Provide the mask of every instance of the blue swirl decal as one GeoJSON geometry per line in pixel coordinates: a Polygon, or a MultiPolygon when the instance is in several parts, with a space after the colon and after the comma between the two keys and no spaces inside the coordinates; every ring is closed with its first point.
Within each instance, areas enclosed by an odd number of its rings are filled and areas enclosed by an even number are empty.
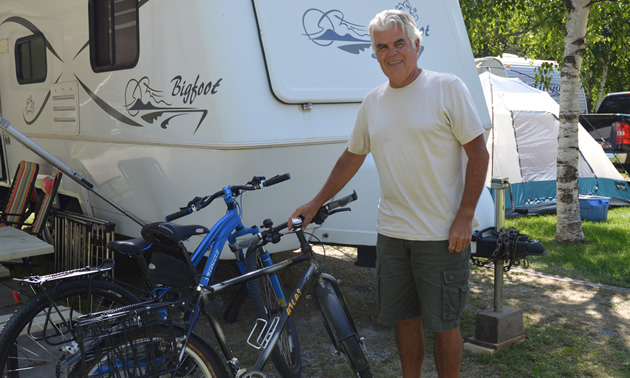
{"type": "Polygon", "coordinates": [[[341,11],[336,9],[325,12],[319,9],[311,8],[304,13],[302,19],[302,23],[305,34],[312,42],[320,46],[330,46],[335,44],[337,48],[352,54],[358,54],[362,51],[371,47],[371,43],[368,31],[366,26],[348,22],[341,11]]]}

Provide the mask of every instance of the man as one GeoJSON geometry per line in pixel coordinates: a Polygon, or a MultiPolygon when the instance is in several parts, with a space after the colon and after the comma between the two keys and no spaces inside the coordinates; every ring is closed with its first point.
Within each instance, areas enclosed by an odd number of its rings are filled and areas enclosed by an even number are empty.
{"type": "Polygon", "coordinates": [[[438,374],[442,377],[458,377],[460,369],[462,352],[462,338],[459,328],[459,318],[463,309],[468,288],[470,246],[475,208],[483,187],[488,163],[488,155],[482,135],[484,131],[469,93],[462,81],[453,75],[423,70],[417,66],[421,35],[412,17],[403,11],[391,10],[379,13],[370,23],[369,30],[375,55],[388,81],[367,94],[361,106],[348,144],[321,190],[310,202],[297,208],[289,219],[301,215],[308,224],[320,206],[342,189],[359,169],[368,153],[372,153],[379,173],[381,196],[377,218],[377,263],[379,316],[382,321],[395,322],[398,348],[404,377],[419,377],[425,350],[424,330],[434,332],[434,352],[438,374]],[[462,150],[468,158],[464,179],[462,150]]]}

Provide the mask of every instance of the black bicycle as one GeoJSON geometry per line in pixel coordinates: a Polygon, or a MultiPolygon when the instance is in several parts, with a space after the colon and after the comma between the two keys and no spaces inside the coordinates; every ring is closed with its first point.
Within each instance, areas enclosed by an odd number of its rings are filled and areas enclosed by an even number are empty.
{"type": "MultiPolygon", "coordinates": [[[[256,314],[263,322],[262,331],[258,339],[264,340],[261,346],[264,348],[253,370],[262,371],[270,352],[277,341],[281,330],[289,320],[303,293],[310,293],[313,300],[322,317],[323,323],[336,350],[345,356],[355,376],[362,377],[372,377],[368,362],[364,354],[365,345],[359,334],[338,283],[334,277],[322,271],[323,264],[317,257],[305,235],[301,218],[292,219],[293,231],[299,240],[301,253],[295,257],[267,266],[262,260],[269,257],[264,245],[279,242],[287,233],[282,232],[288,228],[287,222],[275,227],[271,221],[266,220],[263,225],[266,230],[257,235],[242,239],[230,247],[237,249],[247,248],[247,258],[248,274],[213,285],[208,288],[210,293],[217,295],[225,289],[245,281],[249,281],[256,314]],[[268,277],[303,261],[309,263],[297,284],[286,306],[276,298],[268,277]]],[[[351,210],[344,206],[358,198],[354,191],[352,194],[322,206],[311,222],[322,224],[330,214],[351,210]]],[[[219,340],[223,348],[225,340],[219,340]]]]}

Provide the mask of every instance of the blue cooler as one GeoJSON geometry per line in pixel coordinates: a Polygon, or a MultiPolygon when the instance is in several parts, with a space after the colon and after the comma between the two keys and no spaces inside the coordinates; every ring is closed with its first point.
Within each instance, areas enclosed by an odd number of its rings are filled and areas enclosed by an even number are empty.
{"type": "Polygon", "coordinates": [[[610,198],[608,197],[589,196],[585,195],[580,195],[579,199],[581,218],[583,220],[589,220],[595,222],[606,221],[607,219],[610,198]]]}

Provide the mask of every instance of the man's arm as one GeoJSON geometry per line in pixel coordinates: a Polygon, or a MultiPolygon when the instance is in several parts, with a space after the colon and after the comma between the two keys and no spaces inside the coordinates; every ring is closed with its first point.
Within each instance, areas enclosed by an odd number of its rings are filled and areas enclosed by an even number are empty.
{"type": "Polygon", "coordinates": [[[313,217],[315,216],[318,209],[328,200],[340,191],[356,173],[361,166],[367,155],[359,155],[350,152],[346,149],[339,158],[325,183],[316,196],[309,202],[297,208],[291,215],[289,219],[289,230],[292,226],[291,219],[300,215],[304,217],[304,224],[308,225],[313,217]]]}
{"type": "Polygon", "coordinates": [[[463,146],[468,158],[465,180],[463,196],[460,206],[452,225],[449,234],[449,252],[460,252],[465,248],[469,246],[472,238],[472,223],[476,207],[480,196],[484,187],[489,159],[489,155],[484,140],[483,135],[480,135],[463,146]]]}

